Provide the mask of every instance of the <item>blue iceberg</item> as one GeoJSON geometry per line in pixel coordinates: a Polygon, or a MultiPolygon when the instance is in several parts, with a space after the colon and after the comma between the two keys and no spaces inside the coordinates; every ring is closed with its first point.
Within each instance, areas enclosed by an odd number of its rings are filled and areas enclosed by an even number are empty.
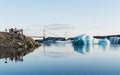
{"type": "Polygon", "coordinates": [[[112,37],[109,38],[111,44],[120,44],[120,38],[116,36],[112,37]]]}
{"type": "Polygon", "coordinates": [[[99,39],[98,44],[99,45],[109,45],[110,43],[111,42],[107,39],[99,39]]]}
{"type": "Polygon", "coordinates": [[[73,39],[72,43],[75,45],[89,45],[93,43],[93,36],[88,35],[84,34],[83,34],[81,35],[80,35],[74,38],[73,39]]]}

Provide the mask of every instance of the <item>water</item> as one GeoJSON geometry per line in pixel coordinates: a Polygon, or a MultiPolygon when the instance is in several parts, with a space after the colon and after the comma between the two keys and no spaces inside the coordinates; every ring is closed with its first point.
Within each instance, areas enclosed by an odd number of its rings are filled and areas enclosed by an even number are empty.
{"type": "Polygon", "coordinates": [[[22,61],[16,61],[14,60],[12,61],[7,58],[8,59],[2,58],[0,60],[0,75],[120,75],[120,47],[119,45],[105,46],[100,45],[88,46],[81,47],[79,46],[72,46],[72,44],[45,44],[47,45],[43,45],[32,52],[27,54],[28,55],[23,56],[23,57],[22,61]]]}

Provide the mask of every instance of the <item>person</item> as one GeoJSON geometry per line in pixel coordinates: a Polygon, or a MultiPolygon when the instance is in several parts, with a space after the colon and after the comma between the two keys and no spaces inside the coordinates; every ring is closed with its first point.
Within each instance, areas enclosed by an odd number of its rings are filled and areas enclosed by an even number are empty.
{"type": "Polygon", "coordinates": [[[10,28],[9,31],[9,33],[13,33],[13,28],[10,28]]]}
{"type": "Polygon", "coordinates": [[[15,35],[16,34],[17,34],[18,31],[16,27],[14,30],[15,35]]]}
{"type": "Polygon", "coordinates": [[[23,29],[21,29],[21,34],[23,34],[23,29]]]}
{"type": "Polygon", "coordinates": [[[7,32],[7,28],[6,27],[5,32],[7,32]]]}
{"type": "Polygon", "coordinates": [[[12,27],[10,32],[13,33],[13,29],[12,27]]]}

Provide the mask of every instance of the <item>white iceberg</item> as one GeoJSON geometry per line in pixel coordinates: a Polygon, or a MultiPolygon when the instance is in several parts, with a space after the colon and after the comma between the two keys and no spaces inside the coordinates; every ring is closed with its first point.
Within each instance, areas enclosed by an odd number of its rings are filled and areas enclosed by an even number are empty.
{"type": "Polygon", "coordinates": [[[98,43],[100,39],[98,39],[94,38],[93,40],[93,44],[98,44],[98,43]]]}

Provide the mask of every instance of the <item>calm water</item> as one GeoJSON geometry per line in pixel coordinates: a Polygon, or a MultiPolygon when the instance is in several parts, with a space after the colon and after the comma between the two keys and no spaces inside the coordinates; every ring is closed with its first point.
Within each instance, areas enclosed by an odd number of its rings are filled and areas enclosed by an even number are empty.
{"type": "Polygon", "coordinates": [[[22,62],[21,60],[17,61],[14,60],[12,61],[7,58],[8,59],[2,58],[0,60],[0,75],[120,75],[120,46],[115,45],[109,46],[102,46],[98,45],[90,46],[86,46],[82,47],[78,46],[72,46],[72,44],[46,44],[48,45],[43,45],[37,49],[32,52],[27,54],[28,55],[23,56],[22,62]]]}

